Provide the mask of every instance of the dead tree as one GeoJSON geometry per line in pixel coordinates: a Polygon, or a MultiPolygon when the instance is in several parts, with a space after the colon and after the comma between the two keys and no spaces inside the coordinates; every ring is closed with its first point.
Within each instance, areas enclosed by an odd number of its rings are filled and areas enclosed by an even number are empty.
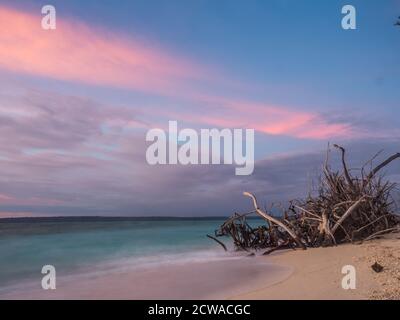
{"type": "MultiPolygon", "coordinates": [[[[396,185],[386,180],[378,173],[385,167],[400,157],[400,153],[394,154],[366,173],[366,167],[375,157],[370,160],[361,168],[359,176],[352,175],[347,165],[345,157],[346,151],[342,146],[334,145],[341,153],[342,171],[334,171],[330,168],[328,154],[324,166],[316,194],[310,194],[304,199],[292,200],[283,212],[281,217],[275,217],[270,213],[260,208],[255,195],[244,191],[244,195],[251,198],[255,210],[245,214],[235,214],[216,230],[215,237],[228,236],[232,239],[237,250],[268,249],[265,254],[284,248],[300,248],[328,246],[349,242],[365,241],[373,239],[389,232],[400,231],[399,225],[400,221],[399,215],[395,212],[394,201],[392,197],[392,192],[396,185]],[[251,227],[245,218],[252,214],[256,214],[265,220],[266,224],[255,228],[251,227]]],[[[222,245],[221,241],[211,237],[222,245]]]]}

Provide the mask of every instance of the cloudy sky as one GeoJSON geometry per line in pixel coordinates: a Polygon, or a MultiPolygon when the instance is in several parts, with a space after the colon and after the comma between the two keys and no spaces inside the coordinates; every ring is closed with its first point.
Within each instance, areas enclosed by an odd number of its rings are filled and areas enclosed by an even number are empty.
{"type": "MultiPolygon", "coordinates": [[[[244,191],[255,192],[266,205],[304,195],[321,166],[328,142],[343,144],[348,148],[352,166],[356,168],[377,151],[384,149],[381,158],[400,149],[399,141],[400,133],[400,28],[393,25],[400,13],[400,0],[326,1],[304,0],[235,1],[221,0],[174,0],[118,1],[104,0],[68,1],[0,0],[0,216],[105,215],[226,215],[250,208],[250,202],[240,194],[244,191]],[[146,132],[153,128],[166,128],[169,120],[177,120],[179,128],[254,128],[256,132],[255,151],[256,161],[254,174],[248,176],[235,176],[233,166],[149,166],[146,161],[146,132]],[[357,30],[341,29],[341,6],[350,3],[357,9],[357,30]],[[41,8],[50,2],[57,9],[57,30],[41,29],[41,8]]],[[[400,163],[394,163],[388,173],[395,181],[400,175],[400,163]]]]}

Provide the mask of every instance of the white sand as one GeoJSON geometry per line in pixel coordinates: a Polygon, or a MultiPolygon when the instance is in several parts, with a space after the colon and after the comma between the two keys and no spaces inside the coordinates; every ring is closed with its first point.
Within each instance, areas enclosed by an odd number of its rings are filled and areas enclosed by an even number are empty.
{"type": "Polygon", "coordinates": [[[292,266],[294,270],[293,274],[285,280],[274,285],[262,287],[243,294],[230,296],[231,299],[316,299],[320,300],[339,299],[400,299],[400,234],[395,234],[383,239],[365,243],[361,245],[343,245],[335,247],[311,249],[304,251],[293,251],[275,254],[269,257],[269,261],[279,264],[292,266]],[[353,265],[356,269],[356,290],[343,290],[341,283],[344,276],[341,272],[344,265],[353,265]],[[371,265],[376,262],[385,267],[381,273],[377,273],[372,270],[371,265]]]}

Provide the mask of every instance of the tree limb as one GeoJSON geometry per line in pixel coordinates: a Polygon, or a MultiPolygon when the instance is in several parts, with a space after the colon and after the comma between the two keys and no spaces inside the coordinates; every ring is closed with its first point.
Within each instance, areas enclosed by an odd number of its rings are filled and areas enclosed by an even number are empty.
{"type": "Polygon", "coordinates": [[[363,196],[351,206],[348,209],[335,224],[331,231],[333,235],[334,235],[337,229],[345,220],[345,219],[353,213],[361,203],[361,202],[365,200],[365,197],[363,196]]]}
{"type": "Polygon", "coordinates": [[[368,176],[367,180],[369,181],[370,180],[374,177],[376,173],[391,162],[400,157],[400,153],[396,153],[384,161],[373,169],[368,176]]]}
{"type": "Polygon", "coordinates": [[[342,162],[344,173],[346,180],[348,183],[352,188],[354,187],[351,176],[350,175],[348,170],[347,165],[345,161],[345,149],[342,147],[336,144],[334,144],[334,148],[335,147],[341,150],[341,152],[342,158],[341,156],[342,162]]]}
{"type": "Polygon", "coordinates": [[[254,206],[257,213],[266,220],[270,222],[274,223],[286,231],[293,239],[297,244],[297,245],[303,249],[306,249],[306,247],[301,241],[294,231],[277,219],[271,216],[265,212],[260,209],[257,202],[256,197],[252,194],[248,192],[244,192],[243,195],[250,197],[253,201],[254,206]]]}
{"type": "Polygon", "coordinates": [[[226,252],[227,250],[227,248],[224,243],[223,243],[219,240],[214,237],[207,234],[207,237],[211,239],[212,239],[221,245],[226,252]]]}

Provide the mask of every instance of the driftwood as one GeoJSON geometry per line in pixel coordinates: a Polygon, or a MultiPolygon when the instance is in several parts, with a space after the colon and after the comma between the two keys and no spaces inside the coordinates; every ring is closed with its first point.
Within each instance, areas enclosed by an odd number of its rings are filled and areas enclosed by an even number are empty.
{"type": "Polygon", "coordinates": [[[247,191],[244,195],[251,198],[255,210],[245,214],[236,213],[222,224],[215,232],[215,237],[208,236],[218,242],[226,251],[226,247],[217,237],[228,236],[232,239],[236,249],[245,251],[267,249],[263,254],[268,254],[276,250],[289,248],[293,249],[336,245],[341,243],[367,241],[390,232],[400,231],[400,217],[396,211],[392,197],[392,192],[396,185],[378,176],[378,172],[395,160],[400,158],[400,152],[392,155],[365,174],[367,164],[372,164],[373,158],[366,163],[360,170],[360,177],[353,175],[353,171],[349,170],[345,157],[346,151],[342,146],[334,145],[341,153],[342,171],[332,171],[329,165],[329,149],[318,188],[315,194],[310,194],[304,199],[291,201],[289,206],[277,217],[259,207],[256,197],[247,191]],[[251,227],[246,218],[252,214],[256,214],[265,220],[266,224],[256,227],[251,227]]]}
{"type": "Polygon", "coordinates": [[[256,198],[253,194],[246,192],[242,193],[246,196],[250,197],[253,201],[254,206],[257,213],[263,218],[269,222],[276,224],[276,225],[284,230],[291,236],[298,246],[303,248],[305,250],[305,246],[301,241],[296,233],[288,226],[284,223],[268,214],[260,209],[257,202],[256,198]]]}
{"type": "Polygon", "coordinates": [[[215,241],[222,246],[225,251],[227,251],[227,248],[225,244],[221,241],[214,237],[210,235],[207,235],[207,237],[215,241]]]}

